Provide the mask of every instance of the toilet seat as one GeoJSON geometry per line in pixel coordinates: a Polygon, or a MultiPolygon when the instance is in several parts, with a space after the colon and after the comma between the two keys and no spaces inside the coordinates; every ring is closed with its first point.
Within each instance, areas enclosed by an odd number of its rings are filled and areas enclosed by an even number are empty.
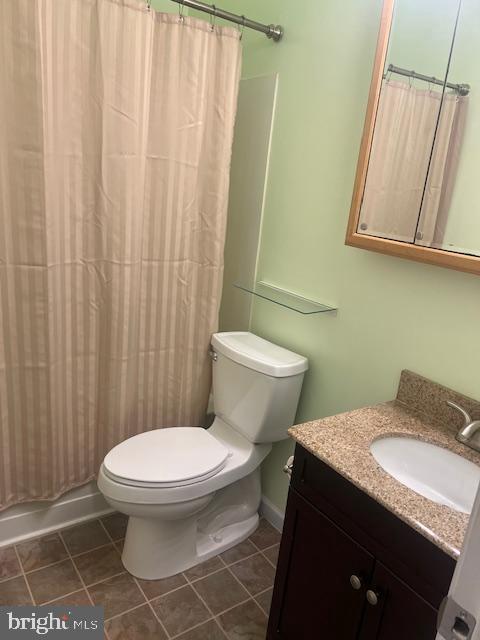
{"type": "Polygon", "coordinates": [[[186,486],[201,482],[214,476],[224,468],[230,454],[228,448],[203,428],[175,427],[149,431],[132,437],[113,448],[104,459],[103,468],[106,475],[117,483],[136,487],[171,488],[186,486]]]}
{"type": "Polygon", "coordinates": [[[271,451],[272,445],[265,443],[256,445],[251,443],[216,416],[213,425],[208,429],[207,434],[227,450],[227,458],[223,467],[213,471],[201,480],[197,478],[190,482],[183,485],[168,486],[160,483],[146,483],[136,482],[114,475],[111,471],[107,471],[104,461],[100,468],[97,482],[100,490],[111,501],[115,501],[115,506],[119,511],[121,503],[126,503],[138,505],[162,505],[173,504],[195,499],[218,491],[230,484],[245,477],[254,471],[271,451]]]}

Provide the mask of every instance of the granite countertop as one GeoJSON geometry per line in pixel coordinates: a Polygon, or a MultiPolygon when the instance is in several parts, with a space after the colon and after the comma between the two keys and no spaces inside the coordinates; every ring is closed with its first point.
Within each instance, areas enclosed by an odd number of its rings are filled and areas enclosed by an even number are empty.
{"type": "MultiPolygon", "coordinates": [[[[411,490],[392,477],[379,466],[370,451],[370,444],[376,439],[394,435],[402,435],[415,438],[444,447],[475,463],[480,465],[480,454],[454,440],[456,431],[434,416],[425,413],[398,399],[393,401],[356,410],[292,427],[289,432],[292,438],[321,460],[438,546],[455,559],[459,556],[468,522],[469,516],[442,505],[437,504],[411,490]]],[[[409,378],[408,383],[426,381],[415,374],[403,372],[409,378]]]]}

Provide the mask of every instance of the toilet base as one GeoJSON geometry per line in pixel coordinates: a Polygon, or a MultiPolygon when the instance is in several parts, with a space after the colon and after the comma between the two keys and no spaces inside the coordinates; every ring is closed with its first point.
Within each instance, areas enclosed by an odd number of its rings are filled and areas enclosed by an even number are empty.
{"type": "MultiPolygon", "coordinates": [[[[242,542],[254,532],[259,522],[258,510],[260,505],[260,475],[258,469],[252,474],[214,494],[205,497],[192,509],[192,502],[184,503],[186,511],[190,510],[188,517],[174,517],[181,514],[169,514],[170,518],[130,516],[122,556],[123,565],[133,576],[147,580],[156,580],[176,575],[213,557],[242,542]]],[[[176,506],[181,513],[182,503],[176,506]]]]}
{"type": "MultiPolygon", "coordinates": [[[[175,536],[175,532],[173,528],[161,537],[161,545],[158,541],[158,523],[154,522],[154,531],[155,539],[148,544],[147,538],[151,538],[150,523],[144,520],[130,518],[129,525],[131,532],[130,540],[135,541],[129,544],[126,537],[122,557],[122,561],[127,571],[136,577],[146,580],[156,580],[168,577],[187,570],[233,547],[248,538],[258,528],[259,518],[258,513],[243,522],[228,526],[213,536],[199,534],[196,546],[197,550],[193,556],[190,552],[189,537],[185,535],[185,522],[181,522],[182,532],[182,537],[175,536]],[[142,545],[138,545],[138,535],[142,541],[142,545]]],[[[166,533],[164,527],[162,533],[166,533]]]]}
{"type": "Polygon", "coordinates": [[[197,545],[198,550],[197,559],[193,566],[203,562],[235,546],[246,539],[257,529],[259,521],[259,515],[256,513],[245,521],[228,526],[218,532],[217,536],[213,537],[209,536],[200,536],[197,545]]]}

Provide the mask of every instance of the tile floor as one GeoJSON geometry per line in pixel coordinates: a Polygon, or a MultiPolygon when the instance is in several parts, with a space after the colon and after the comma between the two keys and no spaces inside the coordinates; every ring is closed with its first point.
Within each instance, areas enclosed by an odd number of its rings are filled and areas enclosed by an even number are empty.
{"type": "Polygon", "coordinates": [[[251,538],[220,555],[179,575],[157,581],[145,581],[134,578],[124,570],[120,557],[126,526],[126,518],[117,513],[13,546],[0,548],[0,605],[42,604],[103,605],[105,613],[105,639],[114,640],[264,640],[280,539],[280,534],[263,519],[251,538]]]}

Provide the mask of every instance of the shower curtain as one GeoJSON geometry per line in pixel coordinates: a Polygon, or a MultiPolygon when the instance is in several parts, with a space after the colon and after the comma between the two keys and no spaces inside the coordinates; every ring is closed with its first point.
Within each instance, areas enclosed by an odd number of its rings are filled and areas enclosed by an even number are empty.
{"type": "Polygon", "coordinates": [[[362,234],[377,236],[411,243],[416,240],[417,225],[421,208],[422,214],[418,230],[418,237],[423,245],[430,245],[434,239],[440,203],[440,193],[445,194],[445,187],[453,188],[453,181],[449,180],[448,169],[452,174],[452,167],[448,164],[449,152],[460,132],[454,125],[458,111],[459,97],[455,94],[445,94],[442,102],[442,92],[422,89],[403,82],[393,82],[388,80],[383,82],[379,103],[364,195],[360,217],[360,230],[362,234]],[[430,176],[428,189],[424,192],[428,170],[430,176]],[[430,164],[430,158],[434,141],[435,145],[430,164]]]}
{"type": "Polygon", "coordinates": [[[241,55],[238,30],[211,26],[208,22],[150,11],[143,0],[1,0],[0,11],[0,509],[25,500],[50,499],[95,477],[105,453],[121,440],[150,428],[199,424],[206,407],[210,384],[209,340],[216,327],[221,288],[230,162],[241,55]]]}

